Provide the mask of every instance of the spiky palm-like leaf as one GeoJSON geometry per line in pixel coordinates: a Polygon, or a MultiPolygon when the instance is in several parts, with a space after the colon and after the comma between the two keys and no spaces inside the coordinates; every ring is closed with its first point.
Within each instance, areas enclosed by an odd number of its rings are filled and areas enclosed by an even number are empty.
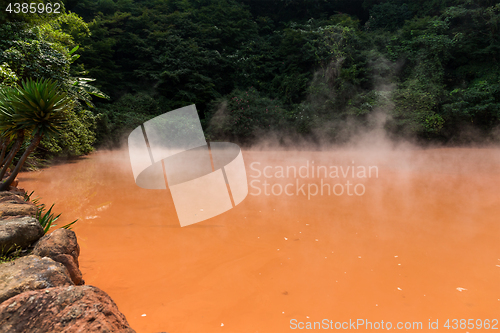
{"type": "Polygon", "coordinates": [[[2,146],[0,166],[2,166],[0,173],[0,179],[2,179],[6,173],[8,168],[19,150],[24,140],[24,134],[25,130],[13,119],[13,116],[16,112],[12,103],[13,98],[20,92],[16,88],[4,86],[0,88],[0,141],[2,146]],[[13,141],[14,142],[7,156],[5,156],[9,143],[13,141]]]}
{"type": "Polygon", "coordinates": [[[30,79],[23,82],[21,87],[18,88],[18,93],[14,95],[11,102],[12,106],[15,111],[12,115],[12,119],[20,128],[32,131],[32,135],[49,136],[57,135],[62,128],[66,125],[66,111],[70,110],[73,106],[73,102],[66,92],[64,92],[58,84],[50,80],[41,79],[35,81],[30,79]]]}
{"type": "Polygon", "coordinates": [[[13,115],[15,114],[15,110],[12,102],[15,96],[18,95],[18,90],[12,87],[4,87],[6,86],[0,88],[0,136],[5,138],[12,139],[16,136],[19,130],[23,130],[19,124],[13,119],[13,115]]]}
{"type": "Polygon", "coordinates": [[[24,140],[24,131],[30,131],[32,136],[30,143],[21,157],[11,174],[4,182],[0,183],[0,191],[8,190],[24,164],[29,155],[34,151],[44,136],[56,136],[67,123],[67,113],[73,106],[73,101],[64,90],[61,89],[60,85],[50,80],[42,79],[34,81],[30,79],[23,82],[21,87],[17,87],[16,93],[12,95],[9,103],[11,110],[0,110],[21,130],[17,131],[16,146],[6,163],[0,172],[1,176],[5,175],[6,168],[11,161],[15,152],[19,149],[20,145],[24,140]]]}

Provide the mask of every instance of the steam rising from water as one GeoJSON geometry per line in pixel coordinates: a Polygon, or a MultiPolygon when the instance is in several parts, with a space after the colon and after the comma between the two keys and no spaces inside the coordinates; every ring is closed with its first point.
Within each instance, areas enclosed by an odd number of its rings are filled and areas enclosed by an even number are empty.
{"type": "MultiPolygon", "coordinates": [[[[342,125],[350,135],[346,143],[334,145],[325,138],[328,125],[316,129],[316,141],[276,132],[261,136],[255,144],[242,151],[249,179],[267,180],[264,176],[253,178],[252,163],[259,162],[261,171],[266,166],[302,166],[313,161],[315,165],[338,166],[366,165],[378,167],[378,177],[359,180],[367,188],[363,196],[302,196],[250,195],[237,207],[212,219],[180,229],[169,190],[144,190],[135,185],[127,150],[100,151],[75,163],[62,164],[36,173],[22,173],[21,187],[34,191],[47,205],[56,202],[55,210],[63,213],[61,224],[79,218],[75,228],[81,248],[81,268],[89,284],[97,285],[111,295],[136,331],[218,332],[222,329],[233,332],[290,332],[290,319],[319,321],[325,318],[344,321],[360,318],[376,321],[422,321],[425,327],[429,319],[442,321],[452,318],[497,318],[500,295],[498,280],[500,252],[498,217],[500,213],[500,149],[496,147],[470,148],[419,147],[409,142],[392,140],[383,129],[388,117],[387,108],[374,111],[364,126],[347,119],[342,125]]],[[[392,86],[381,79],[380,91],[391,92],[392,86]]],[[[318,185],[318,176],[300,180],[318,185]]],[[[287,183],[289,178],[271,180],[287,183]]]]}

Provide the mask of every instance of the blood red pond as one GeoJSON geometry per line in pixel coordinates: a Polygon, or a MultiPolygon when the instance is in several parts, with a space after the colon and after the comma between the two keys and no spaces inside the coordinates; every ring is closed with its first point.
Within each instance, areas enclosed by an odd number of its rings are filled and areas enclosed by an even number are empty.
{"type": "Polygon", "coordinates": [[[241,204],[223,214],[181,229],[169,190],[147,190],[135,186],[127,151],[100,152],[39,171],[20,174],[20,186],[40,197],[45,205],[56,203],[54,210],[62,213],[60,224],[79,218],[74,227],[81,249],[80,264],[86,283],[101,288],[111,296],[136,332],[242,332],[286,332],[304,327],[353,328],[352,323],[361,324],[358,329],[398,326],[427,331],[431,322],[440,331],[457,329],[464,332],[494,326],[500,315],[500,149],[446,149],[290,151],[243,151],[249,185],[249,195],[241,204]]]}

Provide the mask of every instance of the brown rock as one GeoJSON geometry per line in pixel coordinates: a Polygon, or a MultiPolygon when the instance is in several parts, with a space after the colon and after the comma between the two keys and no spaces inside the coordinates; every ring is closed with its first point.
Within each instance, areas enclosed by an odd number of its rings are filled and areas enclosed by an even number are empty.
{"type": "Polygon", "coordinates": [[[55,261],[63,264],[67,269],[73,282],[77,285],[83,285],[82,273],[79,269],[79,265],[78,258],[80,253],[80,249],[78,244],[76,235],[73,231],[65,229],[55,229],[53,232],[42,237],[35,246],[32,254],[44,257],[49,257],[55,261]]]}
{"type": "Polygon", "coordinates": [[[34,204],[30,202],[26,202],[23,197],[12,192],[0,192],[0,217],[13,216],[35,216],[37,212],[38,208],[34,204]]]}
{"type": "Polygon", "coordinates": [[[0,332],[59,332],[63,333],[76,332],[93,332],[110,333],[114,332],[131,333],[135,332],[129,325],[124,315],[118,309],[116,305],[106,293],[94,286],[71,286],[52,288],[34,291],[29,291],[11,298],[0,305],[0,332]]]}
{"type": "Polygon", "coordinates": [[[47,257],[43,258],[33,255],[29,255],[10,262],[0,264],[0,303],[12,297],[27,291],[52,287],[61,286],[68,286],[73,284],[66,268],[61,264],[47,257]]]}
{"type": "Polygon", "coordinates": [[[14,217],[8,219],[0,220],[0,253],[6,253],[14,250],[18,247],[24,248],[35,242],[43,236],[44,232],[38,220],[33,217],[14,217]]]}
{"type": "Polygon", "coordinates": [[[24,196],[26,193],[26,191],[22,188],[17,188],[19,187],[12,188],[12,186],[9,190],[9,192],[19,195],[24,198],[24,196]]]}
{"type": "Polygon", "coordinates": [[[24,197],[15,192],[11,191],[0,191],[0,202],[8,201],[10,200],[14,200],[19,203],[25,203],[24,198],[24,197]]]}

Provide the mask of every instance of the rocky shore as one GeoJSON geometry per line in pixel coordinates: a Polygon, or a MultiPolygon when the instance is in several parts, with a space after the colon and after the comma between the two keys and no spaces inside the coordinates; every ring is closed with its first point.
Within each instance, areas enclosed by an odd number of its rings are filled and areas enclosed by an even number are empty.
{"type": "Polygon", "coordinates": [[[0,263],[0,332],[135,332],[129,325],[126,319],[109,296],[97,287],[85,285],[78,261],[80,250],[75,232],[65,229],[56,229],[45,235],[42,227],[36,217],[37,207],[33,203],[25,201],[25,191],[15,188],[10,191],[0,192],[0,254],[4,255],[17,251],[19,258],[0,263]]]}

